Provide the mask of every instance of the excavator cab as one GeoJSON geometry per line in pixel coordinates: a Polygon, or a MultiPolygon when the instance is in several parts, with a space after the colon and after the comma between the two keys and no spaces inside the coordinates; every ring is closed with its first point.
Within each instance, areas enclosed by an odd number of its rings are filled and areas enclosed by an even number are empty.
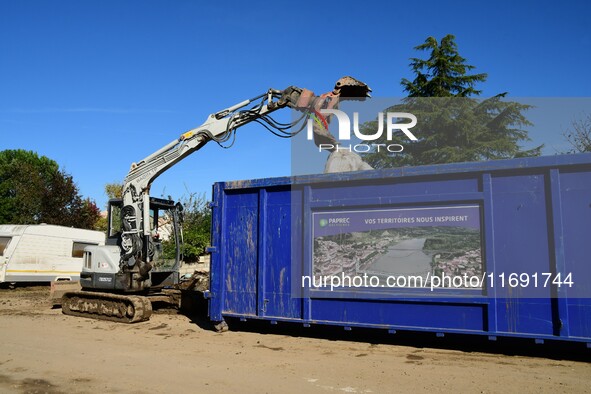
{"type": "MultiPolygon", "coordinates": [[[[150,239],[147,245],[144,245],[146,249],[144,255],[148,257],[154,268],[164,269],[171,268],[179,264],[182,259],[182,233],[181,229],[183,206],[179,203],[175,203],[173,200],[150,197],[150,218],[149,222],[150,230],[150,239]]],[[[109,199],[107,244],[114,245],[119,245],[123,231],[121,216],[121,212],[123,204],[122,199],[109,199]]]]}
{"type": "MultiPolygon", "coordinates": [[[[171,200],[150,197],[150,235],[147,242],[143,242],[143,256],[147,257],[143,265],[150,267],[145,274],[145,278],[150,280],[141,283],[149,284],[151,290],[173,285],[179,283],[179,269],[182,259],[182,216],[183,208],[181,204],[171,200]]],[[[81,278],[82,287],[89,289],[111,289],[125,291],[148,290],[143,286],[139,287],[132,281],[125,280],[126,276],[121,278],[114,274],[119,271],[119,253],[125,240],[121,214],[123,203],[122,199],[110,199],[108,209],[108,225],[106,247],[95,250],[87,247],[87,254],[81,278]]]]}

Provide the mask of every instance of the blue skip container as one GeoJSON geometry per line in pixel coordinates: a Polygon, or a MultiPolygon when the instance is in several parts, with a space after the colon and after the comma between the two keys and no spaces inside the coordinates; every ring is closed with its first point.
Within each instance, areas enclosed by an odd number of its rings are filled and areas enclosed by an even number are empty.
{"type": "Polygon", "coordinates": [[[209,299],[209,316],[212,321],[221,322],[227,317],[297,323],[338,325],[348,329],[356,327],[374,328],[394,332],[398,330],[433,332],[441,336],[448,333],[531,338],[539,342],[551,340],[591,343],[591,154],[556,156],[401,168],[381,170],[214,183],[210,290],[205,294],[209,299]]]}

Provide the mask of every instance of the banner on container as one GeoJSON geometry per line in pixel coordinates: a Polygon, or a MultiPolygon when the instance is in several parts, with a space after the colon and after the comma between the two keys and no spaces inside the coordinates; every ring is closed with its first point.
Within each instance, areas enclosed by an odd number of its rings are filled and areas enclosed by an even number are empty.
{"type": "Polygon", "coordinates": [[[313,212],[313,262],[312,272],[314,277],[324,277],[337,276],[358,277],[366,275],[380,278],[380,288],[384,285],[388,277],[402,276],[406,277],[423,278],[422,287],[430,287],[429,278],[442,275],[457,276],[480,276],[483,272],[483,264],[481,240],[480,207],[476,205],[448,206],[313,212]]]}

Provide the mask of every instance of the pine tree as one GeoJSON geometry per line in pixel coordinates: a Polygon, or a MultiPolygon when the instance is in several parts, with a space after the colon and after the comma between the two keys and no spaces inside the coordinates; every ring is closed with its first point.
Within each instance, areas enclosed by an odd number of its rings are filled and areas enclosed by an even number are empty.
{"type": "Polygon", "coordinates": [[[403,77],[401,84],[410,97],[468,97],[482,93],[473,87],[479,82],[486,82],[487,74],[483,73],[470,75],[466,74],[476,67],[466,64],[466,59],[459,55],[454,35],[446,35],[439,44],[434,37],[428,37],[425,42],[414,49],[421,51],[430,51],[430,57],[426,60],[412,57],[410,66],[415,75],[415,79],[412,82],[403,77]]]}
{"type": "MultiPolygon", "coordinates": [[[[525,104],[503,100],[507,93],[502,93],[488,99],[480,100],[473,97],[482,94],[475,85],[486,81],[487,73],[469,74],[475,67],[466,63],[466,59],[460,55],[453,35],[446,35],[439,44],[434,37],[427,38],[425,42],[414,49],[421,51],[426,51],[430,54],[427,59],[411,58],[410,67],[415,76],[414,80],[402,79],[401,84],[408,95],[401,104],[388,108],[383,112],[406,112],[414,114],[419,121],[412,131],[419,140],[411,142],[398,132],[393,141],[386,140],[386,134],[374,143],[379,144],[388,144],[397,143],[404,146],[404,152],[392,154],[383,149],[366,154],[364,160],[375,168],[385,168],[398,166],[432,164],[469,161],[476,161],[539,155],[542,145],[526,151],[521,148],[520,143],[528,141],[528,132],[523,128],[531,124],[522,113],[531,107],[525,104]]],[[[365,134],[370,134],[377,129],[377,121],[364,123],[361,131],[365,134]]]]}

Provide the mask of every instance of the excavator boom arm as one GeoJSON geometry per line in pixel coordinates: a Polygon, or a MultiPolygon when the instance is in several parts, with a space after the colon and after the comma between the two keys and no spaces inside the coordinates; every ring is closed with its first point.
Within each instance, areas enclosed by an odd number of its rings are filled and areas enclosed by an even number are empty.
{"type": "Polygon", "coordinates": [[[283,137],[290,137],[300,131],[290,131],[297,122],[289,124],[280,124],[267,116],[276,110],[287,107],[297,109],[303,112],[302,119],[306,116],[307,111],[323,108],[332,108],[336,106],[340,97],[368,97],[371,90],[367,85],[351,77],[343,77],[337,81],[333,91],[316,97],[311,91],[293,86],[283,90],[270,89],[265,93],[209,115],[204,123],[198,127],[188,131],[139,162],[133,163],[125,180],[123,190],[121,266],[126,263],[130,266],[135,265],[137,260],[149,263],[147,249],[150,238],[149,220],[150,216],[150,185],[161,174],[212,140],[219,143],[227,142],[238,128],[252,122],[260,123],[274,133],[283,137]],[[253,103],[253,107],[245,108],[253,103]]]}

